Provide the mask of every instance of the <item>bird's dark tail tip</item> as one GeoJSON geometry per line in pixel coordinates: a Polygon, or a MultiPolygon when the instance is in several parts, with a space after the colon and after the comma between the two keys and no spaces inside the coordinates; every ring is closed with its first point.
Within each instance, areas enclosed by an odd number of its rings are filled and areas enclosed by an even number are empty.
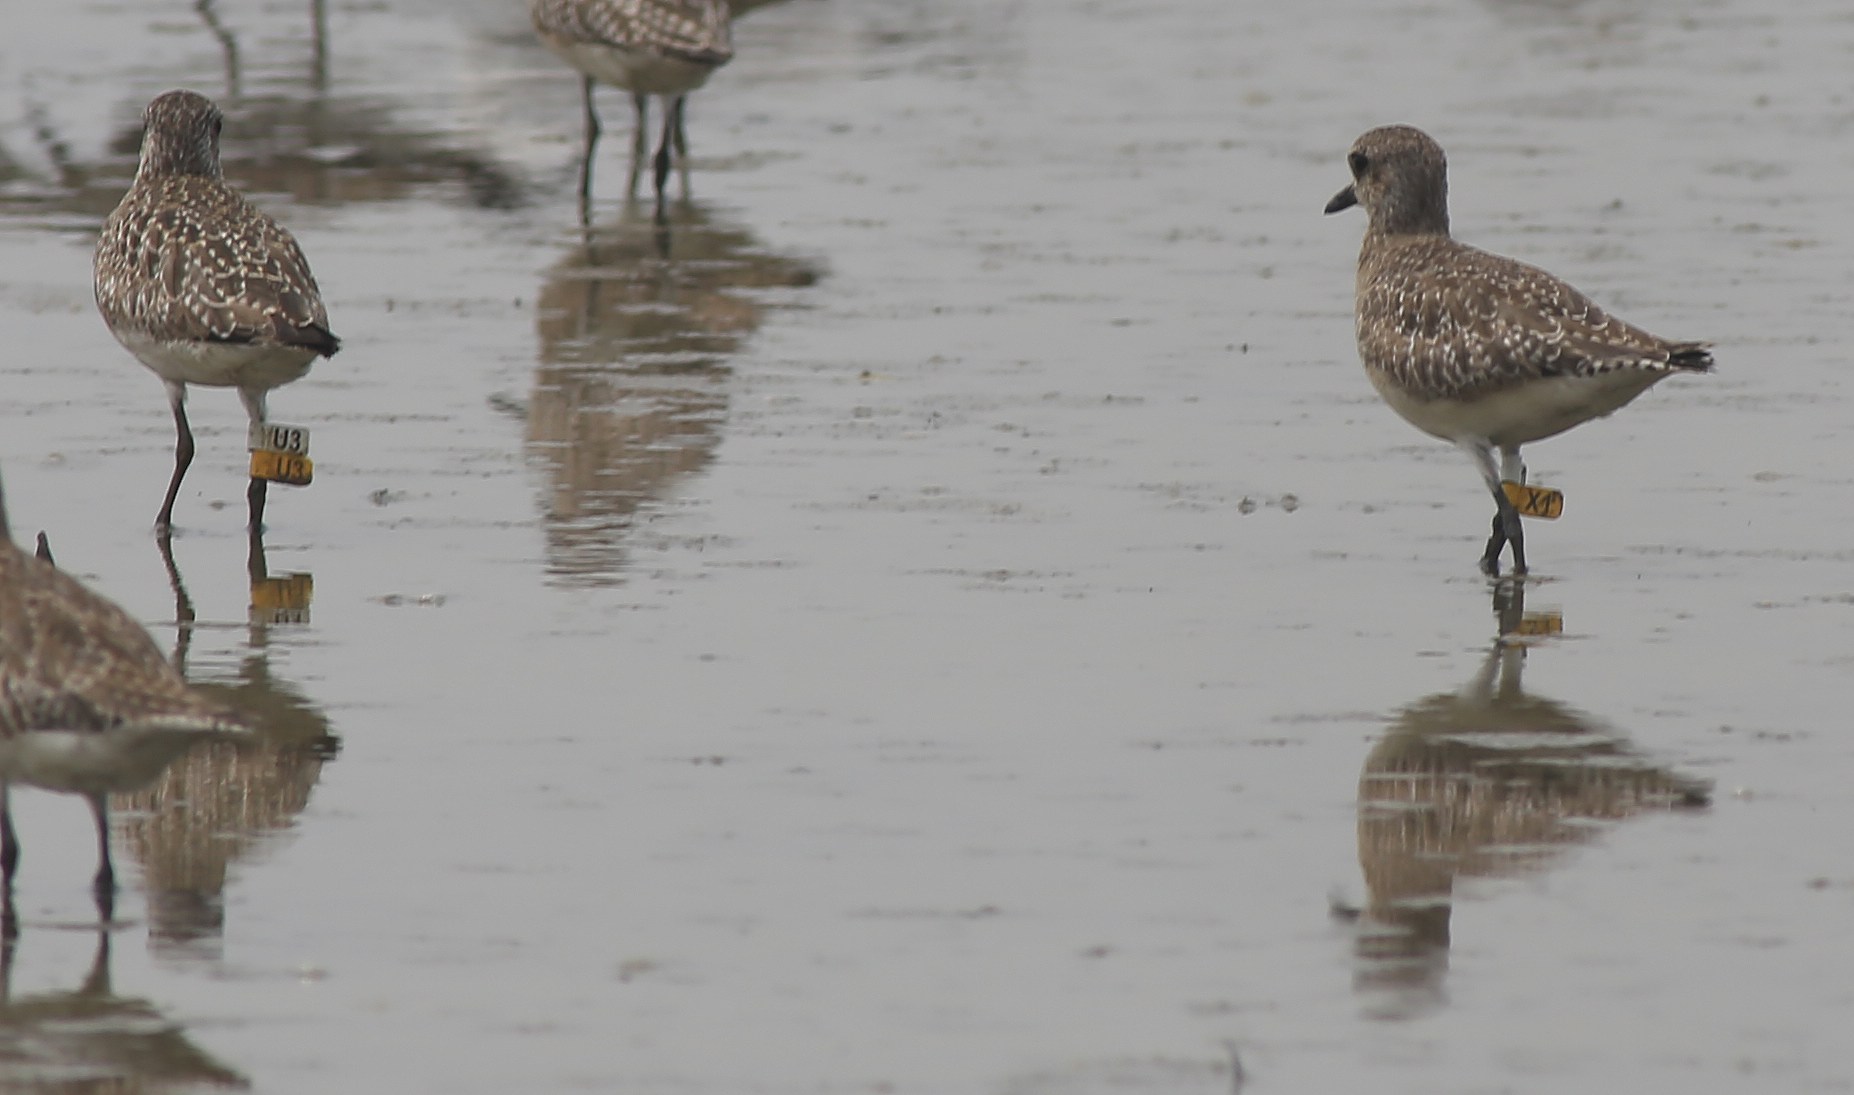
{"type": "Polygon", "coordinates": [[[1669,355],[1669,364],[1677,368],[1698,372],[1710,371],[1714,363],[1709,344],[1703,343],[1682,343],[1671,347],[1669,355]]]}
{"type": "Polygon", "coordinates": [[[341,340],[323,325],[312,323],[299,326],[279,320],[273,324],[272,332],[277,341],[287,345],[308,349],[323,357],[332,357],[341,348],[341,340]]]}
{"type": "Polygon", "coordinates": [[[331,358],[338,352],[341,346],[341,340],[325,327],[313,326],[306,330],[312,337],[305,340],[305,344],[321,356],[331,358]]]}

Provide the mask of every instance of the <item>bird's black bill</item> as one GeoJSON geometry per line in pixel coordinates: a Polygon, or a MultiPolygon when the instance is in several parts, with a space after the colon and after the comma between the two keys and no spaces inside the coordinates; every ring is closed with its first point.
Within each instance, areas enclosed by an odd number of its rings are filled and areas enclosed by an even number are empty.
{"type": "Polygon", "coordinates": [[[1357,204],[1357,197],[1353,186],[1348,185],[1331,199],[1324,208],[1325,214],[1331,214],[1351,207],[1357,204]]]}

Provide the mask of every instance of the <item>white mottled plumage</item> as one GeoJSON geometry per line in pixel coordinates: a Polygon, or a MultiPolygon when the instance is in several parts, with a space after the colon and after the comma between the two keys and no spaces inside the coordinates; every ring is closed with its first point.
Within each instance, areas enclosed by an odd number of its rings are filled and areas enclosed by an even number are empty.
{"type": "MultiPolygon", "coordinates": [[[[176,465],[157,524],[170,526],[175,497],[194,452],[184,407],[186,384],[237,388],[253,424],[265,421],[267,391],[304,376],[316,356],[331,356],[338,350],[315,279],[292,236],[223,181],[218,145],[223,116],[208,99],[183,89],[158,96],[148,105],[139,167],[133,183],[102,228],[94,259],[96,304],[113,335],[165,383],[177,428],[176,465]]],[[[264,492],[262,480],[251,481],[252,527],[261,521],[264,492]]]]}
{"type": "Polygon", "coordinates": [[[729,27],[731,12],[725,0],[531,0],[531,17],[539,39],[581,73],[586,140],[580,180],[582,214],[590,201],[591,162],[600,129],[592,98],[595,80],[629,91],[634,103],[635,123],[628,192],[634,194],[646,147],[648,97],[657,96],[665,99],[662,137],[653,165],[658,215],[661,219],[672,145],[686,172],[686,139],[683,126],[684,99],[733,55],[729,27]]]}
{"type": "Polygon", "coordinates": [[[94,884],[100,913],[107,922],[113,907],[114,882],[109,853],[106,798],[109,793],[136,789],[155,777],[166,763],[202,736],[248,730],[243,718],[194,692],[161,653],[145,630],[118,606],[91,591],[44,558],[33,558],[13,542],[0,496],[0,869],[4,875],[8,934],[12,931],[11,888],[20,850],[7,807],[6,788],[15,782],[86,796],[97,821],[100,867],[94,884]]]}
{"type": "Polygon", "coordinates": [[[1449,235],[1445,156],[1433,139],[1409,126],[1386,126],[1364,133],[1347,154],[1354,181],[1327,204],[1328,214],[1359,204],[1369,216],[1356,275],[1356,335],[1361,358],[1374,387],[1396,412],[1419,429],[1459,445],[1473,456],[1499,506],[1482,567],[1496,574],[1502,549],[1511,542],[1516,574],[1527,570],[1518,515],[1499,487],[1502,477],[1524,483],[1519,447],[1613,412],[1669,374],[1707,371],[1713,363],[1705,343],[1667,341],[1612,317],[1573,287],[1543,270],[1459,243],[1449,235]]]}

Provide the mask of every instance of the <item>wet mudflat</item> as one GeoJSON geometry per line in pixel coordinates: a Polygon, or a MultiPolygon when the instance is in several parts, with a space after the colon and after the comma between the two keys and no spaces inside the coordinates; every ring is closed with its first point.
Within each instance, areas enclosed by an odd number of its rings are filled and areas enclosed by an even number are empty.
{"type": "Polygon", "coordinates": [[[260,714],[259,747],[197,751],[116,807],[121,924],[92,931],[90,825],[82,801],[19,790],[21,928],[0,1010],[0,1071],[13,1082],[311,1091],[1148,1091],[1845,1090],[1854,1085],[1854,864],[1850,863],[1854,585],[1843,352],[1854,225],[1845,203],[1854,27],[1835,6],[1454,3],[1302,12],[1223,4],[781,3],[740,21],[737,59],[691,101],[692,200],[673,207],[666,257],[645,208],[621,202],[628,107],[608,91],[592,233],[575,226],[576,80],[533,41],[519,3],[332,4],[319,70],[307,2],[218,10],[234,58],[190,8],[71,3],[0,42],[0,460],[16,529],[49,531],[60,561],[145,621],[197,682],[260,714]],[[1567,493],[1565,518],[1530,531],[1536,578],[1516,593],[1475,573],[1488,507],[1468,461],[1382,408],[1355,362],[1349,313],[1359,217],[1321,218],[1357,132],[1393,120],[1423,126],[1449,150],[1457,235],[1548,267],[1657,333],[1715,341],[1719,372],[1664,384],[1613,418],[1527,450],[1534,474],[1567,493]],[[89,302],[93,233],[131,175],[141,105],[184,84],[226,105],[228,173],[302,240],[347,348],[271,399],[273,417],[312,428],[317,482],[273,491],[261,560],[243,536],[244,415],[228,392],[193,391],[200,454],[180,499],[170,569],[148,528],[169,470],[172,429],[157,382],[110,339],[89,302]]]}

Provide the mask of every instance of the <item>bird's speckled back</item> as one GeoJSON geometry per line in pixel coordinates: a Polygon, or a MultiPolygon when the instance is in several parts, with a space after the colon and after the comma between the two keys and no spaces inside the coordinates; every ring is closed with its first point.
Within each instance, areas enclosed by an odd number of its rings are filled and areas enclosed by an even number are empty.
{"type": "Polygon", "coordinates": [[[1549,376],[1594,376],[1622,370],[1661,374],[1708,369],[1712,361],[1703,343],[1666,341],[1609,315],[1574,287],[1541,269],[1459,243],[1449,236],[1445,156],[1432,139],[1410,126],[1388,126],[1364,133],[1347,156],[1355,179],[1350,191],[1369,216],[1357,270],[1356,321],[1358,346],[1365,366],[1393,385],[1420,399],[1467,399],[1549,376]]]}
{"type": "Polygon", "coordinates": [[[111,329],[166,341],[244,342],[296,346],[327,356],[339,350],[317,284],[299,247],[289,233],[223,181],[219,157],[220,112],[210,101],[190,91],[170,91],[152,101],[146,111],[141,161],[135,180],[102,229],[93,263],[97,305],[111,329]]]}
{"type": "Polygon", "coordinates": [[[145,630],[123,610],[47,562],[32,557],[14,543],[5,525],[4,502],[0,499],[0,740],[36,730],[101,731],[127,726],[143,729],[234,732],[249,729],[240,716],[198,695],[163,656],[145,630]]]}

